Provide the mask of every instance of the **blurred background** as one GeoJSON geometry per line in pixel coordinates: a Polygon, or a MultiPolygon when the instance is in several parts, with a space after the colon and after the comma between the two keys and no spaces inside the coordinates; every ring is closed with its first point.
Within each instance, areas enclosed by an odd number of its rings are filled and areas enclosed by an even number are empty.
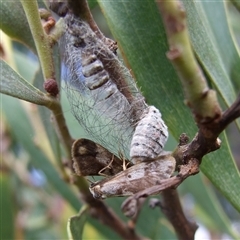
{"type": "MultiPolygon", "coordinates": [[[[51,122],[50,114],[44,108],[1,94],[1,126],[0,130],[1,172],[1,233],[2,239],[68,239],[66,223],[71,216],[75,215],[81,205],[77,191],[65,182],[59,165],[50,149],[51,139],[56,138],[53,128],[46,128],[51,122]]],[[[204,176],[202,175],[187,179],[179,188],[182,203],[187,216],[199,225],[195,239],[234,239],[236,232],[240,237],[240,215],[231,205],[204,176]],[[205,185],[215,193],[216,197],[211,195],[213,204],[217,198],[223,210],[218,210],[203,208],[209,204],[205,198],[205,192],[209,189],[198,188],[194,194],[189,190],[200,184],[200,178],[203,178],[205,185]],[[212,210],[215,218],[208,216],[212,210]],[[199,204],[200,199],[204,204],[199,204]],[[226,214],[228,218],[224,219],[226,214]]],[[[2,58],[8,62],[22,76],[30,82],[34,82],[37,78],[39,66],[37,57],[25,46],[10,39],[1,31],[0,36],[0,53],[2,58]]],[[[138,224],[138,229],[141,233],[142,226],[146,227],[142,234],[151,233],[152,239],[157,239],[158,231],[169,240],[169,236],[174,236],[172,227],[160,211],[149,209],[146,202],[146,206],[141,213],[138,224]],[[153,216],[147,223],[142,215],[149,215],[153,216]]],[[[87,217],[87,222],[84,228],[83,239],[107,239],[120,239],[117,235],[93,219],[87,217]]],[[[64,109],[64,114],[71,133],[74,138],[87,137],[71,113],[64,91],[62,91],[61,99],[64,109]]],[[[231,124],[226,130],[229,140],[229,144],[237,164],[240,168],[240,136],[235,124],[231,124]]],[[[229,5],[229,19],[236,42],[240,45],[240,16],[236,9],[229,5]]],[[[112,38],[111,33],[98,5],[91,10],[96,22],[106,36],[112,38]]],[[[127,221],[120,210],[120,204],[123,200],[122,198],[106,199],[108,204],[114,208],[123,219],[127,221]]],[[[166,150],[172,150],[178,144],[171,135],[166,146],[166,150]]],[[[58,153],[63,152],[60,146],[54,146],[58,153]]]]}

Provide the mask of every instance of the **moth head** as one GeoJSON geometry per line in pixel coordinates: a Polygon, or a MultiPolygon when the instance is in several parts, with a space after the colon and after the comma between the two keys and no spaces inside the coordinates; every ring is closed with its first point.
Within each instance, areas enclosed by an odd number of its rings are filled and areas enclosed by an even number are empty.
{"type": "Polygon", "coordinates": [[[101,187],[98,185],[94,185],[96,186],[90,186],[90,187],[89,189],[95,199],[104,199],[106,198],[106,194],[105,196],[101,190],[101,187]]]}

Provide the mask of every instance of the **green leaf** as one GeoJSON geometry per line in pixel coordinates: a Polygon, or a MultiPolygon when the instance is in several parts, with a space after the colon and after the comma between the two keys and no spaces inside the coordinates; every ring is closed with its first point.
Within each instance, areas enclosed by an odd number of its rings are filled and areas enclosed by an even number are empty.
{"type": "Polygon", "coordinates": [[[1,209],[0,214],[1,222],[0,227],[1,239],[14,239],[15,228],[14,215],[14,210],[13,205],[14,207],[14,201],[11,186],[11,177],[9,174],[2,172],[4,170],[1,170],[0,179],[0,203],[1,209]],[[2,223],[4,222],[5,224],[2,223]]]}
{"type": "Polygon", "coordinates": [[[79,214],[70,218],[67,226],[69,238],[75,240],[81,240],[82,238],[83,231],[88,215],[88,206],[84,205],[82,209],[81,209],[79,214]]]}
{"type": "Polygon", "coordinates": [[[232,204],[240,212],[240,201],[239,203],[240,195],[240,177],[238,169],[234,160],[230,152],[230,148],[226,139],[225,133],[220,135],[220,139],[222,140],[222,144],[221,149],[212,153],[207,155],[203,160],[201,167],[201,169],[203,172],[210,180],[215,186],[232,204]]]}
{"type": "MultiPolygon", "coordinates": [[[[12,48],[13,52],[13,61],[14,67],[16,64],[16,69],[14,69],[20,76],[29,82],[32,83],[34,77],[36,72],[39,68],[39,64],[35,56],[30,50],[26,49],[26,51],[23,47],[22,51],[12,48]]],[[[40,88],[37,89],[41,90],[40,88]]],[[[12,65],[10,64],[9,64],[10,66],[12,65]]]]}
{"type": "MultiPolygon", "coordinates": [[[[184,191],[185,194],[190,193],[194,197],[196,205],[197,206],[193,208],[199,209],[200,208],[203,213],[207,216],[206,220],[209,222],[204,222],[205,218],[201,218],[201,220],[207,227],[208,225],[208,230],[215,230],[219,231],[223,234],[227,234],[235,239],[240,238],[235,231],[231,228],[231,224],[229,220],[218,201],[215,194],[214,195],[211,188],[207,188],[204,184],[204,179],[206,183],[206,180],[201,173],[199,175],[189,178],[180,186],[180,190],[184,191]],[[209,227],[209,223],[211,224],[209,227]]],[[[200,216],[195,213],[196,217],[200,216]]]]}
{"type": "Polygon", "coordinates": [[[35,46],[29,26],[23,9],[21,4],[20,1],[11,1],[3,0],[5,1],[0,1],[0,13],[1,19],[0,28],[10,37],[18,41],[19,41],[27,46],[33,51],[35,52],[35,46]]]}
{"type": "Polygon", "coordinates": [[[88,0],[89,8],[91,9],[95,8],[98,4],[97,0],[88,0]]]}
{"type": "MultiPolygon", "coordinates": [[[[138,84],[141,88],[148,103],[154,105],[160,109],[172,135],[177,139],[181,133],[186,132],[190,137],[194,136],[197,130],[189,109],[183,103],[184,98],[181,90],[182,88],[175,72],[165,55],[168,49],[165,33],[158,10],[154,1],[147,1],[141,2],[137,1],[125,2],[127,1],[108,2],[99,0],[99,4],[118,43],[123,51],[128,63],[136,78],[138,84]]],[[[201,169],[210,179],[213,183],[233,205],[240,212],[240,205],[239,201],[240,195],[240,180],[238,171],[230,153],[224,134],[221,138],[223,142],[220,150],[207,155],[204,159],[201,169]]],[[[220,90],[227,92],[224,95],[226,101],[231,102],[234,98],[234,94],[228,80],[226,88],[220,90]]],[[[213,60],[221,63],[217,64],[222,67],[221,60],[217,58],[213,60]]],[[[221,70],[225,77],[227,72],[222,69],[221,70]]],[[[209,37],[206,34],[205,38],[209,37]]],[[[211,40],[206,39],[206,42],[211,40]]]]}
{"type": "Polygon", "coordinates": [[[80,202],[78,198],[66,182],[64,182],[58,172],[53,166],[40,149],[35,146],[33,139],[34,133],[30,123],[19,101],[16,99],[3,95],[1,96],[3,112],[6,118],[6,120],[11,127],[12,134],[19,144],[20,143],[30,156],[31,163],[37,168],[42,170],[46,176],[49,182],[56,190],[77,212],[80,207],[80,202]]]}
{"type": "Polygon", "coordinates": [[[227,104],[228,108],[236,98],[236,93],[230,79],[239,78],[240,70],[240,58],[232,38],[227,20],[225,5],[225,3],[221,1],[220,2],[200,1],[201,2],[184,1],[184,5],[188,14],[188,22],[190,33],[190,35],[194,49],[199,59],[213,82],[227,104]]]}
{"type": "MultiPolygon", "coordinates": [[[[202,1],[196,2],[188,1],[184,1],[184,5],[186,8],[188,15],[188,22],[191,40],[195,51],[207,75],[210,79],[225,103],[229,107],[235,101],[237,92],[234,88],[233,82],[239,79],[240,71],[240,59],[239,54],[234,43],[231,35],[226,13],[225,4],[224,2],[216,2],[202,1]]],[[[240,131],[240,121],[236,120],[239,129],[240,131]]]]}
{"type": "Polygon", "coordinates": [[[49,101],[48,97],[42,92],[40,91],[23,78],[10,67],[7,63],[2,60],[0,60],[1,77],[0,86],[0,92],[4,94],[8,95],[27,101],[41,105],[46,105],[49,101]]]}

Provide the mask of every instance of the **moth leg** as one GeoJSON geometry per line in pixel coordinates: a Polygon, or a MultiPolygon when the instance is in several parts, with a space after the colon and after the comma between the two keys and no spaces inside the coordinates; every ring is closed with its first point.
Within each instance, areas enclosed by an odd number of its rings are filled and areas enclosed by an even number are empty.
{"type": "Polygon", "coordinates": [[[119,156],[120,158],[123,162],[123,171],[124,171],[129,167],[127,166],[131,163],[129,162],[128,161],[126,165],[126,159],[121,152],[120,154],[119,152],[119,156]]]}
{"type": "Polygon", "coordinates": [[[108,177],[108,175],[104,174],[103,171],[107,169],[111,169],[111,166],[114,160],[114,155],[113,155],[111,160],[108,165],[101,169],[98,173],[98,175],[108,177]]]}
{"type": "Polygon", "coordinates": [[[128,161],[126,165],[126,160],[127,159],[123,158],[123,171],[124,171],[129,167],[127,166],[131,163],[129,162],[128,161]]]}

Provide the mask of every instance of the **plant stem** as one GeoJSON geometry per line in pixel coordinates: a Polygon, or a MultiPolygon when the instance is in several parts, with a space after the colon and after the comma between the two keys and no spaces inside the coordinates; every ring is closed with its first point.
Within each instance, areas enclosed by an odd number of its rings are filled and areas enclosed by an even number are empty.
{"type": "MultiPolygon", "coordinates": [[[[45,33],[42,26],[41,21],[38,10],[38,5],[36,0],[29,1],[21,0],[22,5],[26,14],[28,21],[34,40],[37,50],[37,52],[42,69],[43,74],[45,81],[49,79],[55,79],[54,61],[52,55],[53,54],[51,44],[51,39],[45,33]]],[[[63,115],[62,108],[58,99],[54,97],[48,96],[49,98],[45,105],[47,107],[52,111],[54,120],[56,124],[56,130],[57,128],[58,135],[62,142],[65,148],[69,161],[71,161],[71,149],[72,139],[69,132],[63,115]]]]}
{"type": "Polygon", "coordinates": [[[56,130],[61,141],[64,144],[67,155],[67,157],[71,162],[71,147],[74,140],[72,138],[67,127],[65,119],[63,113],[62,108],[58,101],[53,101],[52,103],[48,108],[52,110],[53,115],[53,119],[57,127],[56,130]]]}
{"type": "Polygon", "coordinates": [[[167,56],[172,63],[178,74],[182,83],[185,93],[186,103],[191,109],[194,115],[197,122],[201,124],[211,122],[220,119],[221,114],[221,110],[217,100],[216,94],[214,90],[209,89],[207,82],[194,56],[187,28],[186,18],[186,14],[180,1],[166,1],[157,1],[157,4],[161,13],[164,24],[166,31],[170,50],[168,51],[167,56]]]}
{"type": "Polygon", "coordinates": [[[164,213],[172,224],[175,230],[179,240],[193,240],[194,238],[195,233],[197,229],[197,225],[196,224],[189,221],[188,221],[183,212],[177,190],[168,189],[168,190],[163,191],[162,195],[163,197],[163,205],[161,208],[164,213]]]}
{"type": "Polygon", "coordinates": [[[53,60],[52,55],[52,50],[48,37],[45,33],[42,26],[41,21],[38,10],[38,6],[37,1],[33,0],[31,1],[21,0],[22,5],[24,9],[29,25],[33,36],[37,51],[41,66],[43,74],[45,81],[48,79],[55,79],[55,73],[53,60]]]}

